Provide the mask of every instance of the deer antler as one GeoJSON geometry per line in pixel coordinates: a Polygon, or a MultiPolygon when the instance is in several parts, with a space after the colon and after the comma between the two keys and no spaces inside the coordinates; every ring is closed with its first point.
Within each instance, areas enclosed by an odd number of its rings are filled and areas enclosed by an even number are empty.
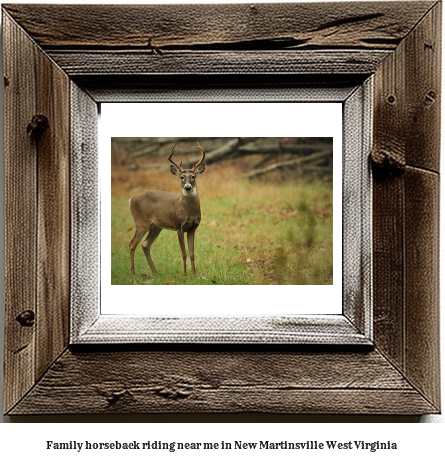
{"type": "Polygon", "coordinates": [[[170,162],[182,172],[184,172],[184,169],[182,167],[182,160],[180,164],[181,165],[177,165],[172,159],[172,155],[173,156],[176,144],[173,147],[170,157],[168,159],[170,162]]]}
{"type": "Polygon", "coordinates": [[[200,146],[199,142],[197,142],[197,147],[201,150],[202,156],[201,154],[201,158],[198,163],[194,164],[194,165],[192,169],[194,172],[196,168],[200,165],[201,165],[205,158],[205,153],[204,149],[200,146]]]}

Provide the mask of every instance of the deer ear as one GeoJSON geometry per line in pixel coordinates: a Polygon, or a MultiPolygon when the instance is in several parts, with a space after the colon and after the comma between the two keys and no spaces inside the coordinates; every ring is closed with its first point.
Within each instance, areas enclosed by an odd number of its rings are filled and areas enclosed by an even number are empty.
{"type": "Polygon", "coordinates": [[[196,167],[195,171],[195,175],[197,175],[202,174],[205,170],[205,164],[202,164],[197,167],[196,167]]]}
{"type": "Polygon", "coordinates": [[[176,166],[172,165],[171,164],[170,169],[172,174],[178,176],[182,175],[181,174],[181,172],[176,166]]]}

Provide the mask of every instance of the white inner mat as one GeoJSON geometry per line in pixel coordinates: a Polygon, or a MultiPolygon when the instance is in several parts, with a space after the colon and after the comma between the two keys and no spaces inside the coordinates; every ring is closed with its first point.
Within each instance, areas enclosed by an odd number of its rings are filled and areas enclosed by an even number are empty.
{"type": "MultiPolygon", "coordinates": [[[[101,208],[101,314],[163,316],[178,316],[309,315],[342,314],[342,103],[116,103],[102,104],[99,131],[99,157],[101,208]],[[208,137],[333,137],[334,177],[333,187],[334,201],[334,268],[333,285],[208,286],[126,285],[111,285],[111,137],[185,137],[197,134],[208,137]]],[[[130,274],[130,258],[127,269],[130,274]]]]}

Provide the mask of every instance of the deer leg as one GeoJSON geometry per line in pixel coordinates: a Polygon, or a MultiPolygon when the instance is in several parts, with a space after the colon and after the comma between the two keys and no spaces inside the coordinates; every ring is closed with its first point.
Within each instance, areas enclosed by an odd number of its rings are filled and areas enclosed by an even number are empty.
{"type": "Polygon", "coordinates": [[[187,238],[189,254],[190,257],[192,270],[193,274],[196,274],[194,258],[194,241],[195,231],[194,229],[187,232],[187,238]]]}
{"type": "Polygon", "coordinates": [[[131,273],[132,273],[135,285],[136,284],[137,284],[135,276],[134,260],[134,256],[135,250],[137,246],[146,232],[147,231],[146,229],[136,228],[136,231],[133,238],[132,239],[129,244],[130,252],[131,273]]]}
{"type": "Polygon", "coordinates": [[[151,246],[154,242],[162,230],[162,228],[159,228],[153,225],[149,228],[149,232],[145,241],[143,242],[142,247],[147,259],[149,265],[153,274],[154,275],[158,274],[154,265],[150,254],[150,250],[151,246]]]}
{"type": "Polygon", "coordinates": [[[184,238],[184,234],[180,228],[177,232],[178,238],[182,253],[184,269],[184,273],[187,277],[186,264],[187,255],[186,252],[184,238]]]}

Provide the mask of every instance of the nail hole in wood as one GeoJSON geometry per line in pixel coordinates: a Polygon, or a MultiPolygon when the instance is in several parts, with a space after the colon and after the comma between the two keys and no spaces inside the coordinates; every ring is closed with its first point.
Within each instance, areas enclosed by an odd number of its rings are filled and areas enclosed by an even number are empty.
{"type": "Polygon", "coordinates": [[[152,40],[150,37],[148,40],[148,49],[151,50],[152,53],[156,55],[162,55],[163,53],[163,51],[158,47],[153,44],[152,45],[152,40]]]}
{"type": "Polygon", "coordinates": [[[434,90],[430,90],[426,95],[425,98],[425,102],[428,106],[429,105],[435,102],[436,96],[436,94],[434,90]]]}

